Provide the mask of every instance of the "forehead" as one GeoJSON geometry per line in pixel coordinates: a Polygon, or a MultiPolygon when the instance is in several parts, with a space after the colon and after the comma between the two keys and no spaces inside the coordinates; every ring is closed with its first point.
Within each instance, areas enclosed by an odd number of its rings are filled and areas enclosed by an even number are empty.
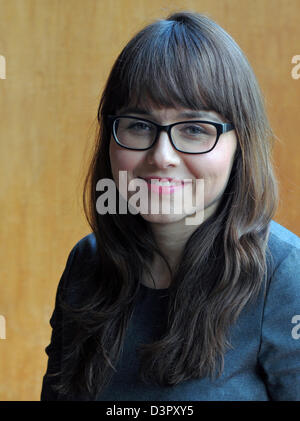
{"type": "Polygon", "coordinates": [[[132,106],[122,107],[118,112],[119,115],[130,115],[142,117],[155,120],[159,122],[173,120],[198,119],[205,119],[220,122],[226,121],[220,114],[215,111],[202,109],[196,110],[191,109],[180,106],[172,107],[159,107],[147,104],[149,105],[147,107],[141,106],[132,106]]]}

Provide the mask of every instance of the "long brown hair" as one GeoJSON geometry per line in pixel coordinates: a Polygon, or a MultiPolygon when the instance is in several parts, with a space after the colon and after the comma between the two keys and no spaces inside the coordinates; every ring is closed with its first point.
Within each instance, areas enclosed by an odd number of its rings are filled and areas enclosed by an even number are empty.
{"type": "MultiPolygon", "coordinates": [[[[266,270],[266,248],[269,223],[275,211],[277,200],[277,190],[270,157],[272,134],[265,114],[263,100],[254,74],[245,56],[232,38],[218,25],[206,16],[191,12],[179,12],[149,25],[136,34],[121,52],[112,69],[101,99],[98,111],[99,130],[93,156],[84,186],[84,204],[86,215],[96,240],[97,252],[89,269],[95,288],[83,303],[71,306],[67,299],[61,303],[66,319],[75,326],[77,334],[70,343],[69,352],[63,364],[58,389],[66,396],[86,392],[93,400],[108,383],[115,370],[140,285],[140,280],[145,271],[151,276],[151,263],[155,251],[164,258],[157,246],[149,225],[140,215],[124,214],[98,214],[96,210],[96,185],[99,179],[112,177],[109,156],[109,146],[111,131],[107,116],[127,105],[154,105],[158,107],[173,107],[180,106],[196,110],[203,109],[216,111],[235,125],[238,145],[229,181],[216,213],[196,228],[187,242],[172,277],[168,301],[168,314],[162,335],[153,343],[140,346],[141,366],[140,373],[142,380],[163,385],[174,385],[189,379],[220,375],[223,367],[224,354],[229,344],[227,336],[228,330],[246,304],[254,300],[264,283],[266,270]]],[[[82,275],[82,289],[85,282],[82,275]]]]}

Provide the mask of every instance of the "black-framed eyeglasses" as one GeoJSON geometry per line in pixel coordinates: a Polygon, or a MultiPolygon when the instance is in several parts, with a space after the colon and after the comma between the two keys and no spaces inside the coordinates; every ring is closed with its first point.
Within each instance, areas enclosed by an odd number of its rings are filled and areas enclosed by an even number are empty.
{"type": "Polygon", "coordinates": [[[216,145],[221,134],[225,133],[234,129],[233,123],[220,123],[202,120],[181,121],[168,125],[163,126],[146,119],[126,115],[118,116],[109,115],[108,118],[111,123],[111,128],[114,140],[122,147],[133,150],[148,150],[155,144],[159,137],[161,131],[166,131],[173,146],[177,151],[190,154],[202,154],[210,152],[216,145]]]}

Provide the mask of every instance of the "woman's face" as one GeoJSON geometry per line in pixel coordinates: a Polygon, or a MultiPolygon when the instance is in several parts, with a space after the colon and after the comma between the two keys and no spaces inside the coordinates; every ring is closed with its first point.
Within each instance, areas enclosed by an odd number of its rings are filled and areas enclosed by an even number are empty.
{"type": "MultiPolygon", "coordinates": [[[[227,185],[231,170],[237,145],[237,138],[234,130],[221,135],[215,148],[210,152],[203,154],[188,154],[177,151],[172,145],[166,132],[162,131],[157,141],[152,148],[144,151],[138,151],[126,149],[118,145],[111,136],[110,143],[110,159],[113,178],[119,190],[119,171],[126,171],[127,181],[127,187],[132,180],[139,179],[147,188],[141,196],[141,201],[147,202],[147,207],[140,213],[144,219],[151,223],[161,223],[165,224],[182,221],[189,215],[204,215],[204,220],[213,213],[217,206],[227,185]],[[171,178],[178,180],[190,180],[190,182],[180,187],[176,187],[174,191],[168,187],[164,188],[165,193],[152,193],[158,191],[158,187],[151,188],[145,181],[141,180],[149,177],[171,178]],[[150,210],[166,204],[167,214],[161,211],[154,213],[150,210]],[[173,211],[178,204],[178,199],[182,205],[178,214],[173,211]],[[201,186],[204,186],[202,200],[197,200],[202,193],[201,186]],[[200,184],[197,180],[203,180],[200,184]]],[[[195,111],[182,108],[153,108],[149,111],[137,110],[120,110],[117,115],[128,115],[146,119],[162,125],[166,125],[178,122],[199,119],[217,122],[226,122],[220,115],[212,111],[201,111],[201,117],[187,117],[187,113],[195,113],[195,111]]],[[[127,191],[127,199],[130,203],[130,198],[139,190],[127,191]]]]}

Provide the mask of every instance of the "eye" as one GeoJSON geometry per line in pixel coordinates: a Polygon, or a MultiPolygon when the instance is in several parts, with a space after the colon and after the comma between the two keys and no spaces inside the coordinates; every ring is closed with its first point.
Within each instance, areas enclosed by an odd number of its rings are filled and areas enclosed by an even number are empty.
{"type": "Polygon", "coordinates": [[[202,136],[210,135],[211,131],[210,127],[206,124],[202,124],[198,123],[197,124],[193,123],[194,124],[188,123],[184,123],[186,124],[179,125],[178,128],[179,129],[181,134],[185,136],[197,137],[202,136]]]}
{"type": "Polygon", "coordinates": [[[128,123],[128,130],[136,131],[141,132],[149,131],[153,130],[153,126],[148,123],[141,121],[132,121],[128,123]]]}
{"type": "Polygon", "coordinates": [[[202,133],[206,133],[206,132],[203,127],[196,125],[188,125],[190,126],[186,126],[184,129],[187,134],[196,135],[202,133]]]}

